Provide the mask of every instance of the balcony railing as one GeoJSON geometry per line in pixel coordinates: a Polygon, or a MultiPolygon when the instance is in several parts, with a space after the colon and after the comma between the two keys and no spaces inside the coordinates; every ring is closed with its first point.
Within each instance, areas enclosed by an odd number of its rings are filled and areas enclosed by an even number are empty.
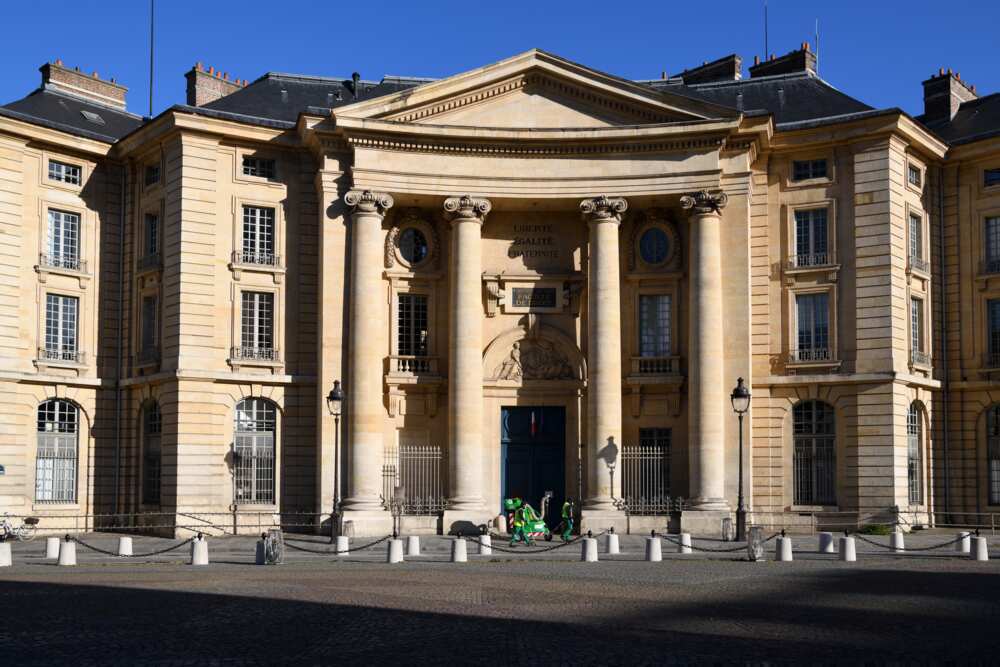
{"type": "Polygon", "coordinates": [[[649,376],[653,375],[664,376],[677,376],[681,375],[681,358],[677,356],[645,357],[632,357],[631,362],[631,373],[634,375],[642,375],[649,376]]]}
{"type": "Polygon", "coordinates": [[[910,365],[930,367],[932,364],[932,359],[929,353],[918,350],[910,350],[910,365]]]}
{"type": "Polygon", "coordinates": [[[1000,258],[996,258],[994,259],[987,259],[982,261],[980,267],[980,275],[986,275],[996,274],[1000,273],[1000,258]]]}
{"type": "Polygon", "coordinates": [[[38,351],[37,359],[40,361],[62,363],[83,364],[85,357],[84,352],[79,350],[47,348],[41,347],[38,351]]]}
{"type": "Polygon", "coordinates": [[[394,355],[390,357],[390,373],[397,375],[436,375],[438,372],[438,359],[434,357],[410,355],[394,355]]]}
{"type": "Polygon", "coordinates": [[[158,269],[162,267],[162,257],[160,253],[152,253],[139,258],[137,265],[138,271],[144,271],[158,269]]]}
{"type": "Polygon", "coordinates": [[[231,358],[235,360],[249,361],[276,362],[280,361],[280,358],[278,349],[269,347],[259,347],[240,346],[231,348],[231,358]]]}
{"type": "Polygon", "coordinates": [[[77,272],[86,273],[86,263],[76,255],[54,254],[42,253],[39,257],[39,265],[42,267],[67,270],[77,272]]]}
{"type": "Polygon", "coordinates": [[[789,259],[787,264],[789,269],[798,269],[829,266],[833,264],[833,258],[831,253],[827,252],[814,252],[810,253],[797,253],[792,255],[789,259]]]}
{"type": "Polygon", "coordinates": [[[275,268],[280,267],[280,256],[269,252],[259,252],[245,250],[241,251],[234,251],[232,254],[232,264],[242,266],[256,266],[271,267],[275,268]]]}
{"type": "Polygon", "coordinates": [[[992,370],[1000,369],[1000,352],[988,352],[984,355],[983,362],[983,369],[992,370]]]}
{"type": "Polygon", "coordinates": [[[910,271],[918,271],[926,274],[930,274],[930,263],[926,260],[920,257],[914,256],[910,256],[908,259],[910,271]]]}
{"type": "Polygon", "coordinates": [[[830,362],[834,361],[831,349],[824,347],[818,347],[814,348],[800,349],[791,350],[789,356],[789,363],[805,363],[830,362]]]}

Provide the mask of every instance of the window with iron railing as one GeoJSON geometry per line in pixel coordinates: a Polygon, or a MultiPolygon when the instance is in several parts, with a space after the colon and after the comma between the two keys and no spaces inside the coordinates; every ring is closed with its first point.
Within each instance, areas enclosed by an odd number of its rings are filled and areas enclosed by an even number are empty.
{"type": "Polygon", "coordinates": [[[663,357],[669,357],[672,353],[672,294],[644,294],[639,296],[639,356],[644,358],[663,357]]]}
{"type": "Polygon", "coordinates": [[[399,293],[397,300],[397,347],[399,356],[426,357],[428,353],[428,299],[426,295],[407,293],[399,293]]]}
{"type": "Polygon", "coordinates": [[[236,263],[269,266],[276,266],[278,262],[275,253],[275,209],[267,207],[251,206],[243,206],[242,246],[236,263]]]}
{"type": "Polygon", "coordinates": [[[832,359],[830,340],[829,307],[829,295],[826,293],[796,294],[796,322],[797,328],[796,347],[792,352],[792,362],[813,362],[828,361],[832,359]]]}
{"type": "Polygon", "coordinates": [[[989,299],[986,304],[987,308],[987,312],[986,316],[987,322],[986,358],[984,364],[986,368],[995,369],[1000,368],[1000,299],[989,299]]]}
{"type": "Polygon", "coordinates": [[[44,360],[78,362],[80,359],[77,336],[79,298],[55,294],[46,294],[45,329],[45,339],[42,351],[44,360]]]}
{"type": "Polygon", "coordinates": [[[791,262],[792,268],[804,268],[814,266],[824,266],[832,263],[829,248],[828,208],[817,208],[815,209],[796,210],[794,214],[795,224],[795,247],[791,262]]]}
{"type": "Polygon", "coordinates": [[[274,294],[269,292],[260,292],[244,291],[241,295],[241,328],[240,347],[236,350],[234,356],[241,359],[250,360],[264,360],[269,361],[277,359],[274,344],[274,294]]]}
{"type": "Polygon", "coordinates": [[[924,338],[924,303],[922,299],[911,296],[910,305],[910,327],[911,339],[910,343],[911,351],[915,353],[925,351],[924,338]]]}
{"type": "Polygon", "coordinates": [[[40,404],[37,411],[37,450],[35,464],[35,500],[39,502],[71,503],[76,501],[79,416],[77,407],[65,400],[51,399],[40,404]]]}
{"type": "Polygon", "coordinates": [[[75,213],[49,209],[46,250],[42,262],[46,267],[67,269],[75,271],[81,270],[80,253],[80,216],[75,213]]]}
{"type": "Polygon", "coordinates": [[[272,402],[258,398],[248,398],[239,402],[236,407],[235,429],[233,449],[234,491],[236,504],[272,504],[275,500],[275,443],[277,412],[276,407],[272,402]]]}
{"type": "Polygon", "coordinates": [[[921,504],[923,500],[922,482],[923,478],[922,469],[922,442],[923,438],[922,411],[917,403],[911,403],[907,415],[908,461],[908,499],[911,504],[921,504]]]}
{"type": "Polygon", "coordinates": [[[80,166],[54,160],[49,160],[48,167],[48,178],[51,180],[65,183],[71,185],[80,185],[82,180],[82,170],[80,166]]]}
{"type": "Polygon", "coordinates": [[[139,356],[141,362],[157,360],[159,339],[158,332],[158,298],[153,295],[142,296],[141,309],[140,332],[140,347],[139,356]]]}
{"type": "Polygon", "coordinates": [[[835,505],[835,419],[833,407],[824,402],[816,400],[808,400],[799,403],[793,408],[794,474],[794,504],[799,505],[835,505]]]}

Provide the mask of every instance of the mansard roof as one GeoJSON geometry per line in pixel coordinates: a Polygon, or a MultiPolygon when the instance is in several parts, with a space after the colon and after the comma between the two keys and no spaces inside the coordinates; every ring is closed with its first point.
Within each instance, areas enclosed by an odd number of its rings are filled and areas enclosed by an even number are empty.
{"type": "Polygon", "coordinates": [[[102,142],[113,143],[141,126],[144,121],[141,117],[116,108],[96,103],[61,91],[39,88],[24,98],[0,107],[0,115],[102,142]]]}

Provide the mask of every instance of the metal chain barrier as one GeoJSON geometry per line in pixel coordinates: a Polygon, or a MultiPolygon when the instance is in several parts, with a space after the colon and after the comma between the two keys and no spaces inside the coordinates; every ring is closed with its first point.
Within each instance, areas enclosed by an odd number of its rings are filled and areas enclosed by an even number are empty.
{"type": "MultiPolygon", "coordinates": [[[[717,548],[700,547],[694,544],[692,539],[692,544],[688,545],[684,545],[679,541],[673,539],[667,535],[663,534],[658,536],[677,546],[683,546],[688,547],[696,551],[714,553],[733,553],[747,550],[747,543],[741,543],[736,547],[715,549],[717,548]]],[[[762,545],[780,536],[781,532],[776,532],[761,542],[762,545]]]]}
{"type": "Polygon", "coordinates": [[[852,536],[865,543],[891,551],[916,552],[929,551],[949,546],[962,541],[966,537],[959,537],[940,544],[933,545],[926,547],[911,547],[897,548],[874,541],[863,536],[860,534],[856,533],[852,536]]]}
{"type": "Polygon", "coordinates": [[[180,548],[194,541],[196,537],[189,538],[177,544],[155,551],[139,554],[124,555],[108,550],[103,549],[87,543],[77,537],[70,537],[70,540],[92,551],[103,554],[119,558],[143,558],[163,554],[180,548]]]}
{"type": "Polygon", "coordinates": [[[337,555],[349,553],[352,551],[360,551],[377,545],[393,537],[392,533],[368,544],[359,546],[349,547],[346,551],[341,551],[336,549],[330,550],[321,550],[313,549],[297,546],[287,537],[284,538],[284,545],[298,551],[326,555],[337,555]]]}
{"type": "MultiPolygon", "coordinates": [[[[479,536],[474,536],[474,540],[481,548],[487,546],[494,550],[504,553],[521,554],[530,554],[547,552],[566,547],[576,543],[589,536],[587,535],[581,535],[576,538],[547,547],[541,548],[530,548],[524,549],[508,547],[504,547],[496,545],[484,545],[481,541],[479,536]]],[[[593,538],[597,538],[607,533],[606,530],[597,535],[592,535],[593,538]]],[[[501,536],[491,533],[490,537],[496,537],[501,540],[506,539],[501,536]]]]}

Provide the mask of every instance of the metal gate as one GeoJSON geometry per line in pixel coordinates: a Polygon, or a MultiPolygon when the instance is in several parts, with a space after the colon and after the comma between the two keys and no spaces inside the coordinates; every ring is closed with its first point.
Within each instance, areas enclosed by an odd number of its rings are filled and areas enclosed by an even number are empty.
{"type": "Polygon", "coordinates": [[[387,449],[383,469],[383,503],[388,507],[398,503],[405,515],[432,515],[442,512],[446,507],[446,501],[442,473],[444,458],[442,447],[425,445],[401,445],[398,448],[387,449]]]}

